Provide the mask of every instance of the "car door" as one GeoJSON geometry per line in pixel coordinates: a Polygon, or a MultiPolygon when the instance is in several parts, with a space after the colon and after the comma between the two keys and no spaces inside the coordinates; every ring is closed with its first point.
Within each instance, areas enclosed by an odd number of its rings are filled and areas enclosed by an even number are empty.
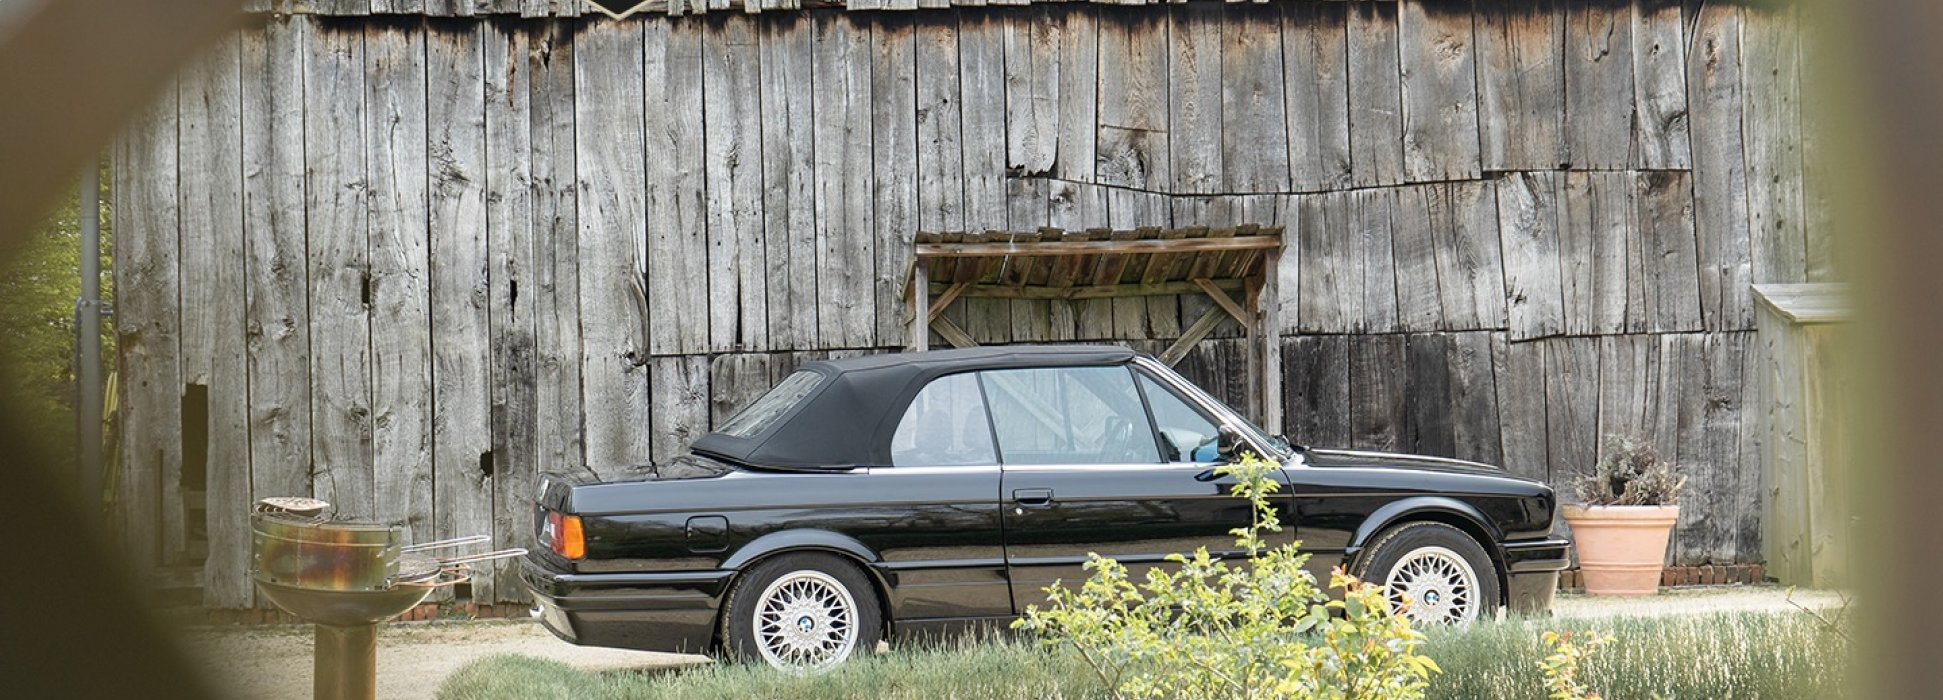
{"type": "Polygon", "coordinates": [[[1010,590],[1005,568],[999,504],[1000,473],[988,415],[979,384],[972,373],[935,378],[916,395],[902,417],[891,439],[891,467],[871,469],[869,489],[895,501],[895,518],[885,520],[866,540],[882,557],[879,567],[892,581],[892,615],[899,620],[996,617],[1012,614],[1010,590]]]}
{"type": "Polygon", "coordinates": [[[1001,492],[1006,544],[1006,562],[1016,608],[1044,600],[1044,589],[1056,580],[1075,586],[1088,576],[1083,566],[1093,551],[1119,560],[1137,575],[1172,553],[1187,553],[1202,545],[1222,554],[1233,550],[1231,529],[1250,523],[1249,504],[1231,495],[1232,480],[1214,475],[1216,423],[1166,387],[1126,366],[1000,370],[981,372],[1003,469],[1001,492]],[[1149,413],[1150,398],[1160,406],[1158,413],[1149,413]]]}

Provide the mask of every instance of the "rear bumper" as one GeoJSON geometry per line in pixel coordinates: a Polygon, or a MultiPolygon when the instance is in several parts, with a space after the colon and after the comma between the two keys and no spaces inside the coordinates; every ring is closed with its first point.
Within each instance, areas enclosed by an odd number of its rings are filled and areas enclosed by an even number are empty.
{"type": "Polygon", "coordinates": [[[1506,601],[1510,612],[1523,615],[1543,615],[1548,614],[1557,590],[1558,572],[1569,567],[1572,542],[1561,537],[1553,536],[1537,540],[1518,541],[1504,543],[1503,550],[1506,569],[1506,601]]]}
{"type": "Polygon", "coordinates": [[[536,615],[550,632],[573,644],[676,653],[706,653],[713,647],[718,609],[733,571],[577,574],[553,571],[529,558],[522,560],[522,577],[533,595],[536,615]]]}

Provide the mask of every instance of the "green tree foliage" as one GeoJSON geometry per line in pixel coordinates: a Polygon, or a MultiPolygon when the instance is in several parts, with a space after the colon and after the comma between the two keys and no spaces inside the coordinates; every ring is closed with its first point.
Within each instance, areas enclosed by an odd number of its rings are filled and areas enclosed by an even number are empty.
{"type": "Polygon", "coordinates": [[[1551,700],[1603,700],[1601,695],[1581,681],[1580,667],[1583,661],[1592,655],[1597,648],[1612,641],[1613,637],[1589,631],[1582,634],[1576,640],[1573,632],[1545,631],[1540,638],[1552,652],[1537,663],[1545,676],[1545,686],[1551,700]]]}
{"type": "Polygon", "coordinates": [[[1309,557],[1294,543],[1268,548],[1262,535],[1282,529],[1268,496],[1280,487],[1270,476],[1279,466],[1251,455],[1219,471],[1236,479],[1235,494],[1253,503],[1252,525],[1232,531],[1238,546],[1253,558],[1234,565],[1211,557],[1205,546],[1190,555],[1170,555],[1175,569],[1155,567],[1136,583],[1121,563],[1094,553],[1086,566],[1092,576],[1077,589],[1051,585],[1046,606],[1032,605],[1014,627],[1035,632],[1048,646],[1071,646],[1117,700],[1292,698],[1342,700],[1422,699],[1429,676],[1440,669],[1419,651],[1425,637],[1391,609],[1381,592],[1337,569],[1329,585],[1343,593],[1334,601],[1303,567],[1309,557]]]}
{"type": "MultiPolygon", "coordinates": [[[[20,420],[27,421],[53,445],[74,445],[76,428],[75,415],[76,397],[75,304],[80,294],[79,270],[80,212],[77,188],[70,188],[70,194],[28,238],[16,258],[0,266],[0,392],[4,392],[20,420]]],[[[112,367],[114,347],[111,324],[103,322],[103,364],[112,367]]],[[[109,221],[104,206],[102,271],[109,270],[109,221]]],[[[111,298],[111,276],[103,274],[103,297],[111,298]]],[[[77,467],[70,450],[69,463],[55,466],[70,472],[77,467]]]]}

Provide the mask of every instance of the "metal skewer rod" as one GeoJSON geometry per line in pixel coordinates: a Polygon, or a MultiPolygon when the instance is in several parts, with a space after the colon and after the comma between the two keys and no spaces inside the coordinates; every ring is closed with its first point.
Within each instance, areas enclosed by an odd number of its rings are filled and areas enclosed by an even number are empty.
{"type": "Polygon", "coordinates": [[[526,554],[526,550],[522,548],[510,548],[491,552],[470,555],[448,559],[438,559],[441,568],[454,565],[474,563],[496,559],[520,556],[526,554]]]}
{"type": "Polygon", "coordinates": [[[418,552],[433,549],[448,548],[490,542],[491,535],[473,535],[462,537],[412,545],[399,548],[401,552],[418,552]]]}

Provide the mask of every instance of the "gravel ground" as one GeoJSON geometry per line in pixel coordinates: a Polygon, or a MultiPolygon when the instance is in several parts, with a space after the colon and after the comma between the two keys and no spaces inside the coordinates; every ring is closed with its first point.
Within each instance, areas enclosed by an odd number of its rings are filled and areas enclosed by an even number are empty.
{"type": "MultiPolygon", "coordinates": [[[[585,670],[654,669],[708,661],[703,657],[574,646],[557,639],[534,622],[522,620],[398,622],[380,630],[377,690],[379,698],[430,698],[449,674],[472,660],[500,654],[516,654],[557,660],[585,670]]],[[[311,634],[308,626],[194,628],[185,639],[217,686],[229,689],[233,697],[272,700],[302,700],[311,696],[311,634]]],[[[1561,595],[1553,609],[1560,619],[1634,615],[1672,615],[1735,611],[1777,611],[1794,609],[1785,589],[1773,587],[1724,586],[1680,589],[1653,597],[1629,599],[1591,598],[1580,595],[1561,595]]],[[[1818,609],[1840,604],[1840,596],[1833,592],[1801,591],[1794,594],[1794,602],[1818,609]]]]}

